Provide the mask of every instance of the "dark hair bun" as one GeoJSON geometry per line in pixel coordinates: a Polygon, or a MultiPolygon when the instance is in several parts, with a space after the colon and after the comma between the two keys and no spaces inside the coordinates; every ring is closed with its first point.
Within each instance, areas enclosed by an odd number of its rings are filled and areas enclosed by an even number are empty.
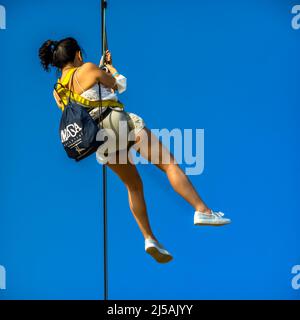
{"type": "Polygon", "coordinates": [[[59,41],[48,40],[40,47],[39,52],[39,57],[42,65],[45,70],[49,72],[49,66],[51,65],[61,69],[66,65],[73,62],[77,52],[82,50],[75,39],[68,37],[70,38],[63,39],[59,41]]]}

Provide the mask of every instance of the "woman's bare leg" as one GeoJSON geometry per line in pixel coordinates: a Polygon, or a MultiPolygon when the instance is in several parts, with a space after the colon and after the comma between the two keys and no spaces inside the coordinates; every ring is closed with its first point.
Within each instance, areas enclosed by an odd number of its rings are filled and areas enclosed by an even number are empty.
{"type": "Polygon", "coordinates": [[[157,138],[149,129],[145,128],[139,133],[138,143],[134,147],[142,156],[150,162],[152,162],[151,153],[155,155],[155,152],[150,151],[156,150],[160,153],[155,157],[160,160],[153,163],[160,169],[165,172],[171,185],[176,192],[180,195],[188,202],[192,205],[195,210],[203,212],[210,213],[209,209],[199,195],[188,178],[176,162],[172,154],[162,144],[157,138]],[[162,159],[169,159],[168,163],[163,163],[162,159]]]}
{"type": "Polygon", "coordinates": [[[139,174],[135,165],[130,163],[130,161],[126,164],[107,164],[109,168],[115,172],[124,183],[128,191],[128,195],[130,208],[145,239],[150,238],[157,240],[154,235],[151,229],[148,217],[144,196],[143,188],[143,184],[139,174]]]}

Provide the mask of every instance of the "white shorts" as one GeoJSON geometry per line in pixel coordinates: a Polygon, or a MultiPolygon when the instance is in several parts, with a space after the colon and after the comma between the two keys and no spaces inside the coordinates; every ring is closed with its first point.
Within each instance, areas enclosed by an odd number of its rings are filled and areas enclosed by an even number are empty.
{"type": "MultiPolygon", "coordinates": [[[[109,135],[105,129],[111,129],[113,133],[117,136],[117,140],[113,145],[109,140],[99,147],[96,153],[96,157],[97,161],[101,164],[105,163],[111,159],[115,159],[116,152],[128,152],[130,145],[127,140],[127,144],[122,147],[119,146],[118,133],[119,125],[120,121],[127,121],[128,129],[131,136],[130,141],[136,141],[136,137],[139,133],[145,127],[145,123],[143,119],[137,115],[133,113],[122,111],[113,110],[103,121],[102,124],[103,129],[98,132],[100,139],[103,134],[106,136],[109,135]]],[[[135,143],[131,143],[132,146],[135,143]]]]}

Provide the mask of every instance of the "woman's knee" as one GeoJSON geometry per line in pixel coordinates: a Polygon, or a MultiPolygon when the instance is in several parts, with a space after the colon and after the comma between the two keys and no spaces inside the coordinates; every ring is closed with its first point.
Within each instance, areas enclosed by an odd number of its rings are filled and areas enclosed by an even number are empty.
{"type": "Polygon", "coordinates": [[[133,179],[130,179],[130,180],[126,182],[126,186],[128,190],[129,191],[133,192],[142,191],[143,189],[143,183],[141,177],[139,175],[135,175],[133,179]]]}
{"type": "Polygon", "coordinates": [[[167,174],[167,173],[179,171],[181,170],[180,166],[176,163],[174,162],[170,162],[172,163],[164,164],[160,164],[159,167],[161,170],[167,174]]]}
{"type": "Polygon", "coordinates": [[[138,192],[143,191],[143,184],[141,180],[137,180],[139,181],[133,181],[127,184],[126,186],[128,190],[128,191],[133,192],[138,192]]]}

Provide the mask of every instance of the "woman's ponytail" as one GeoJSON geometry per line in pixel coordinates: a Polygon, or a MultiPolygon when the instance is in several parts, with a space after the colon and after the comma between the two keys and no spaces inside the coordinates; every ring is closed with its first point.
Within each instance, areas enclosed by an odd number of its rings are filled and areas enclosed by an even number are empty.
{"type": "Polygon", "coordinates": [[[49,71],[49,66],[53,64],[54,57],[55,51],[57,47],[58,43],[57,41],[47,40],[47,41],[43,43],[43,44],[39,50],[39,56],[41,63],[43,67],[46,71],[49,71]]]}

